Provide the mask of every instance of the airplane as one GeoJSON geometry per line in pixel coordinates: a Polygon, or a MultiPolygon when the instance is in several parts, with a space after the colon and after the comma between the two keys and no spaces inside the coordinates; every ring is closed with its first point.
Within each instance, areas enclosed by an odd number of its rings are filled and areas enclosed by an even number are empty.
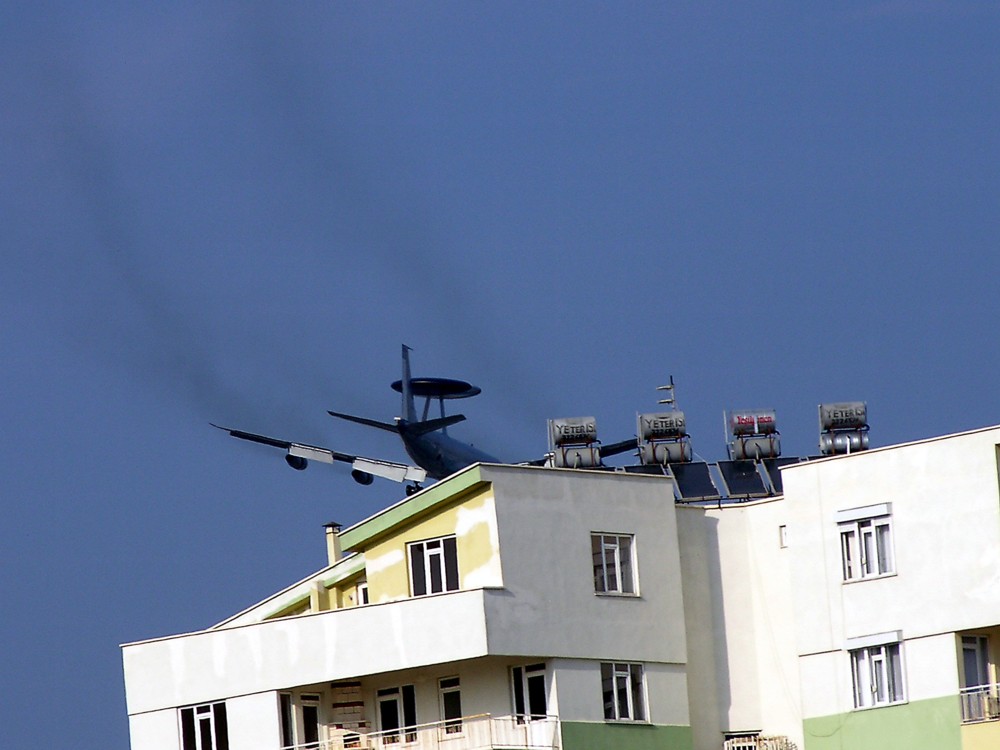
{"type": "MultiPolygon", "coordinates": [[[[328,448],[289,441],[212,424],[234,437],[286,450],[285,460],[294,470],[305,470],[310,460],[332,464],[336,461],[351,464],[351,477],[360,484],[370,486],[376,476],[399,482],[409,482],[406,488],[407,496],[418,491],[426,478],[441,479],[477,462],[505,463],[499,459],[448,435],[447,428],[466,419],[462,414],[445,415],[444,400],[463,399],[478,395],[482,389],[465,381],[447,378],[432,377],[412,378],[409,354],[412,349],[404,344],[402,348],[402,378],[389,386],[402,396],[402,415],[390,423],[328,410],[330,416],[398,434],[407,453],[416,465],[410,465],[335,451],[328,448]],[[430,417],[431,402],[438,401],[440,416],[430,417]],[[417,416],[416,398],[424,398],[421,416],[417,416]]],[[[620,453],[636,446],[636,439],[631,439],[599,448],[602,457],[620,453]]],[[[535,460],[515,462],[524,465],[544,465],[547,457],[535,460]]]]}

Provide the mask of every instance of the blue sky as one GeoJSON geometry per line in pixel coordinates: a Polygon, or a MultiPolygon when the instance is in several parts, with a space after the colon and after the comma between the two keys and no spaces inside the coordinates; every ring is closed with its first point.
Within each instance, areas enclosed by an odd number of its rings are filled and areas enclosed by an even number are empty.
{"type": "Polygon", "coordinates": [[[1000,203],[1000,10],[992,2],[897,2],[443,3],[103,4],[32,4],[6,8],[0,31],[0,253],[4,522],[0,527],[1,726],[11,748],[47,741],[89,750],[128,743],[118,643],[206,627],[324,564],[323,522],[351,523],[400,498],[396,485],[357,486],[337,467],[290,472],[278,455],[212,430],[211,421],[399,460],[406,458],[391,436],[329,419],[326,408],[392,419],[401,342],[414,347],[414,374],[460,377],[484,388],[453,433],[505,458],[541,455],[547,417],[593,415],[608,442],[632,434],[636,412],[655,410],[656,387],[673,375],[697,453],[709,460],[724,457],[723,409],[775,408],[787,455],[815,452],[817,402],[867,400],[875,446],[1000,423],[996,388],[1000,203]]]}

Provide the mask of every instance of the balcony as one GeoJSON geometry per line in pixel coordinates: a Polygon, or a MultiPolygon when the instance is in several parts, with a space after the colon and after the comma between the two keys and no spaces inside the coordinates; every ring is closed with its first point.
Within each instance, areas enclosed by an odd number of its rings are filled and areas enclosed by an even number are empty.
{"type": "Polygon", "coordinates": [[[960,692],[960,700],[963,724],[1000,720],[1000,685],[993,684],[964,688],[960,692]]]}
{"type": "Polygon", "coordinates": [[[797,750],[797,746],[786,737],[782,736],[772,736],[766,737],[758,735],[747,735],[738,737],[731,737],[724,742],[723,750],[797,750]]]}
{"type": "Polygon", "coordinates": [[[379,732],[361,732],[331,729],[326,740],[282,749],[285,750],[557,750],[560,746],[559,721],[554,715],[526,722],[515,716],[492,717],[489,713],[379,732]]]}

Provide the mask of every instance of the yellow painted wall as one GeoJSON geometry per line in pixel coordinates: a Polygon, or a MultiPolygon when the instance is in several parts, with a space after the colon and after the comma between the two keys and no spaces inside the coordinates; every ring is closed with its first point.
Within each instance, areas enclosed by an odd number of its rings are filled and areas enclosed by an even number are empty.
{"type": "Polygon", "coordinates": [[[460,589],[502,585],[494,495],[490,486],[461,498],[454,503],[439,510],[431,516],[400,528],[391,536],[365,549],[366,565],[370,602],[377,603],[408,597],[410,593],[409,574],[406,543],[456,534],[460,589]]]}
{"type": "Polygon", "coordinates": [[[962,750],[995,750],[1000,747],[1000,721],[990,721],[978,723],[962,725],[961,734],[962,750]]]}

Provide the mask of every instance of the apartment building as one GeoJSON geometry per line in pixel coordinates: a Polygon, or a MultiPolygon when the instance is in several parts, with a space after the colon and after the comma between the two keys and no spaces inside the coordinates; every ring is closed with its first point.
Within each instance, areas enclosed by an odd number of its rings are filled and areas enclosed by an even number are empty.
{"type": "Polygon", "coordinates": [[[785,466],[782,470],[784,495],[742,501],[680,502],[670,475],[476,464],[345,530],[329,529],[330,565],[210,629],[123,646],[132,750],[277,750],[281,748],[515,748],[712,750],[959,749],[1000,748],[1000,694],[996,663],[1000,634],[1000,426],[785,466]]]}

